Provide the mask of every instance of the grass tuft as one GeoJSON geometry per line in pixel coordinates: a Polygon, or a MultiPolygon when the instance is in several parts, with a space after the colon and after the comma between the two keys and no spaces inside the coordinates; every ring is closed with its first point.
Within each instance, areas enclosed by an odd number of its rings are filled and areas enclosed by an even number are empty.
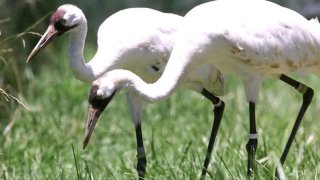
{"type": "Polygon", "coordinates": [[[30,109],[23,101],[16,97],[8,93],[2,89],[0,87],[0,92],[8,103],[10,100],[11,99],[15,100],[17,102],[21,105],[27,110],[31,110],[30,109]]]}
{"type": "Polygon", "coordinates": [[[73,143],[72,145],[71,148],[72,146],[72,151],[75,165],[76,169],[76,173],[77,177],[78,180],[81,180],[80,167],[78,159],[74,149],[73,143]]]}

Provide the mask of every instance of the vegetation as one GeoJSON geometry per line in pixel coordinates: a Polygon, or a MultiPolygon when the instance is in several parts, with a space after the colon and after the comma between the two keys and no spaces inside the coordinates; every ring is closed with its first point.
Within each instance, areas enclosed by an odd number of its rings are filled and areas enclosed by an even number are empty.
{"type": "MultiPolygon", "coordinates": [[[[134,130],[123,93],[119,93],[105,111],[98,123],[86,151],[81,149],[87,112],[87,98],[89,86],[75,79],[67,62],[67,37],[59,38],[36,58],[27,64],[24,61],[38,39],[38,33],[45,30],[48,20],[46,14],[59,6],[56,2],[30,0],[25,2],[0,1],[0,179],[136,179],[136,149],[134,130]]],[[[147,179],[197,179],[201,171],[213,117],[212,105],[198,94],[187,90],[180,90],[168,100],[146,106],[143,125],[144,138],[148,161],[147,179]]],[[[256,157],[257,165],[255,176],[259,179],[270,179],[273,175],[283,148],[289,135],[302,99],[299,93],[282,82],[269,79],[263,85],[257,109],[257,124],[259,136],[259,143],[256,157]]],[[[213,179],[246,179],[246,163],[247,153],[245,149],[249,127],[248,108],[241,83],[237,77],[228,76],[226,82],[226,92],[222,99],[227,102],[211,161],[209,175],[213,179]]],[[[319,76],[295,77],[315,89],[315,96],[301,125],[283,168],[288,179],[318,179],[320,171],[319,160],[319,116],[320,103],[318,93],[320,89],[319,76]]],[[[147,6],[166,11],[175,12],[182,14],[200,1],[185,1],[187,4],[178,4],[174,1],[138,1],[102,1],[87,2],[67,1],[82,7],[88,16],[89,24],[89,32],[85,55],[88,60],[94,55],[97,27],[106,16],[122,8],[136,6],[147,6]]]]}

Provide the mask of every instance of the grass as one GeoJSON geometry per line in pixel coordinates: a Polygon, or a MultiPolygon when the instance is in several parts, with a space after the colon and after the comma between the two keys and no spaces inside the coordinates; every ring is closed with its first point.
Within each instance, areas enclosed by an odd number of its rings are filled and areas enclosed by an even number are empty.
{"type": "MultiPolygon", "coordinates": [[[[98,123],[86,151],[81,149],[87,112],[87,98],[89,86],[75,79],[68,66],[67,60],[53,61],[55,68],[43,66],[39,73],[33,76],[27,86],[23,88],[24,99],[29,109],[20,106],[13,111],[10,119],[1,122],[0,165],[0,179],[136,179],[136,150],[134,128],[129,115],[124,94],[119,93],[104,113],[98,123]],[[10,130],[3,133],[9,125],[10,130]]],[[[146,106],[143,120],[143,132],[148,162],[147,173],[147,179],[198,179],[201,171],[212,122],[212,105],[196,93],[186,90],[179,90],[170,99],[146,106]]],[[[256,113],[259,142],[256,158],[257,164],[255,175],[258,179],[271,179],[285,143],[289,134],[301,102],[301,95],[295,90],[281,82],[268,79],[263,85],[256,113]]],[[[248,133],[248,108],[241,83],[237,77],[227,77],[226,86],[226,94],[222,98],[226,103],[223,119],[221,123],[209,168],[209,176],[213,179],[246,179],[246,165],[247,153],[245,149],[248,133]]],[[[287,179],[318,179],[320,171],[319,160],[319,115],[320,103],[318,94],[320,87],[319,78],[313,75],[298,79],[314,88],[315,96],[301,125],[283,168],[287,179]]]]}

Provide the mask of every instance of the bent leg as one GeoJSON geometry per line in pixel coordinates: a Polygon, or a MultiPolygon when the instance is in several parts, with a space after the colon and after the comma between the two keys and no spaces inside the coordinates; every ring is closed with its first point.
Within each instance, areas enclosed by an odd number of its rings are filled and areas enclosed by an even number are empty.
{"type": "Polygon", "coordinates": [[[217,97],[213,95],[209,92],[207,90],[203,89],[202,94],[203,95],[209,100],[213,103],[214,107],[214,118],[211,133],[209,141],[205,159],[204,164],[201,175],[201,179],[205,179],[206,174],[211,157],[213,147],[219,127],[223,114],[225,103],[217,97]]]}
{"type": "MultiPolygon", "coordinates": [[[[280,77],[280,80],[290,85],[299,91],[303,96],[302,106],[301,107],[298,114],[292,130],[290,134],[289,138],[282,154],[280,160],[281,164],[283,164],[284,163],[292,143],[299,127],[303,117],[306,111],[312,100],[314,93],[313,89],[287,76],[282,74],[280,77]]],[[[276,171],[276,176],[278,176],[278,174],[276,171]]]]}

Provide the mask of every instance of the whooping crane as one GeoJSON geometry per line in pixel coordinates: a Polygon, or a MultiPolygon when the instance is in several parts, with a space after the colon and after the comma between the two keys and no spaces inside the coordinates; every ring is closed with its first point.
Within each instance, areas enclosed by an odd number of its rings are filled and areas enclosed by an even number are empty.
{"type": "MultiPolygon", "coordinates": [[[[184,18],[182,27],[178,33],[177,40],[167,65],[161,77],[154,84],[147,84],[132,72],[125,70],[114,70],[107,73],[102,77],[93,82],[89,101],[93,104],[95,99],[108,100],[116,92],[124,88],[136,93],[147,101],[156,101],[170,96],[180,85],[196,79],[211,79],[205,71],[196,71],[200,73],[193,73],[195,69],[211,66],[215,67],[224,74],[236,74],[243,80],[246,98],[249,105],[249,114],[250,126],[249,139],[246,147],[248,154],[248,175],[251,177],[254,163],[254,157],[258,142],[255,119],[255,106],[263,79],[267,76],[275,77],[295,88],[303,95],[302,105],[287,143],[281,156],[280,161],[283,165],[300,123],[312,99],[314,93],[312,89],[284,74],[292,72],[320,74],[320,24],[314,19],[309,21],[295,11],[264,0],[217,0],[197,6],[188,12],[184,18]]],[[[202,81],[194,81],[203,87],[210,86],[202,81]]],[[[205,178],[205,170],[202,170],[202,178],[205,178]]]]}
{"type": "MultiPolygon", "coordinates": [[[[130,70],[137,74],[147,82],[151,83],[158,79],[163,71],[173,47],[175,40],[176,32],[182,21],[182,17],[174,14],[164,13],[154,10],[146,8],[131,8],[120,11],[107,18],[101,25],[98,32],[98,49],[91,61],[85,63],[83,56],[83,52],[87,30],[87,21],[82,11],[74,5],[67,4],[59,7],[52,15],[49,26],[46,31],[30,54],[27,60],[28,61],[32,58],[52,40],[58,36],[68,32],[70,36],[69,43],[69,63],[74,75],[80,80],[89,83],[108,71],[119,68],[130,70]]],[[[147,163],[143,141],[141,126],[142,112],[142,100],[130,91],[127,91],[127,98],[129,107],[135,126],[137,145],[137,170],[140,177],[144,178],[147,163]]],[[[216,103],[219,99],[210,93],[213,92],[217,95],[222,93],[221,84],[216,84],[217,92],[203,90],[203,95],[216,103]]],[[[83,148],[85,148],[91,136],[95,124],[92,124],[90,131],[86,131],[83,143],[83,148]]],[[[217,111],[222,114],[223,108],[217,108],[217,111]]],[[[207,72],[214,71],[209,66],[207,72]]],[[[220,72],[214,72],[218,76],[220,72]]]]}

